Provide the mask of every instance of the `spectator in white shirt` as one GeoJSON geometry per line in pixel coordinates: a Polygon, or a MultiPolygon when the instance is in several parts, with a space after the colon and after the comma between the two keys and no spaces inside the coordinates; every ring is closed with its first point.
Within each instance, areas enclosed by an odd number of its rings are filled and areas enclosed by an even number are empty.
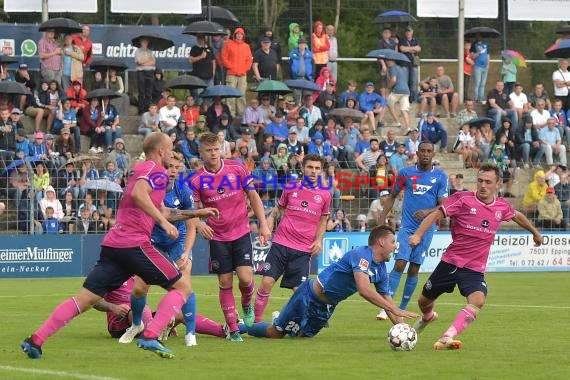
{"type": "Polygon", "coordinates": [[[539,98],[536,102],[536,108],[530,114],[534,124],[539,130],[547,125],[547,120],[551,117],[549,111],[545,109],[545,101],[539,98]]]}
{"type": "MultiPolygon", "coordinates": [[[[514,87],[514,91],[508,96],[511,101],[511,108],[517,112],[519,123],[521,123],[523,119],[523,113],[529,112],[529,105],[527,95],[523,91],[523,87],[521,83],[516,83],[514,87]]],[[[518,125],[520,126],[515,126],[517,129],[522,126],[518,125]]]]}
{"type": "Polygon", "coordinates": [[[174,96],[170,95],[167,99],[167,104],[159,110],[160,124],[163,131],[167,131],[171,129],[176,126],[181,115],[180,109],[176,105],[176,100],[174,96]]]}

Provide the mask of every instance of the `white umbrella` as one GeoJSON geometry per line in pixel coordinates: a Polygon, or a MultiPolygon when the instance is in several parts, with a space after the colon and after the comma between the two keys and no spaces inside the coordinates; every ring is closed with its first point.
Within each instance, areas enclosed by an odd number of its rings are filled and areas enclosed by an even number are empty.
{"type": "Polygon", "coordinates": [[[123,193],[123,190],[120,185],[107,179],[98,179],[96,180],[87,180],[84,186],[85,189],[92,190],[103,190],[115,192],[123,193]]]}

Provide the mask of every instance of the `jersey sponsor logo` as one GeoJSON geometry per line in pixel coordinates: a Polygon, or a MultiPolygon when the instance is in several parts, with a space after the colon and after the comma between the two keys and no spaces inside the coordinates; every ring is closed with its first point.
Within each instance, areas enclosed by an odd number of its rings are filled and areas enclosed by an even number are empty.
{"type": "Polygon", "coordinates": [[[223,188],[218,188],[217,193],[219,194],[223,194],[225,193],[225,189],[223,188]]]}
{"type": "Polygon", "coordinates": [[[495,213],[495,217],[497,220],[498,221],[502,220],[502,211],[498,211],[496,212],[495,213]]]}
{"type": "Polygon", "coordinates": [[[302,207],[307,208],[309,204],[307,201],[302,201],[301,204],[302,207]]]}
{"type": "Polygon", "coordinates": [[[484,220],[481,222],[481,226],[485,228],[489,227],[490,224],[488,220],[484,220]]]}
{"type": "Polygon", "coordinates": [[[361,271],[367,272],[368,271],[369,263],[366,259],[361,258],[358,265],[361,271]]]}
{"type": "Polygon", "coordinates": [[[429,190],[431,190],[433,186],[416,184],[413,188],[413,194],[416,195],[422,195],[426,194],[429,190]]]}

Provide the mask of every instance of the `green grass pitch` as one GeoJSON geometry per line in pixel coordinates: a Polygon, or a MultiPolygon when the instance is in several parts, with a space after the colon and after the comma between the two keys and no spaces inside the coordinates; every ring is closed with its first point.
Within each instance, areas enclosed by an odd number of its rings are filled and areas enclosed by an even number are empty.
{"type": "MultiPolygon", "coordinates": [[[[169,339],[165,344],[177,354],[173,360],[162,359],[149,352],[138,349],[135,344],[121,345],[107,335],[105,313],[90,311],[77,319],[45,343],[42,360],[30,360],[20,350],[19,343],[40,324],[60,301],[73,295],[81,284],[82,279],[0,279],[0,312],[3,329],[0,351],[0,379],[251,379],[564,379],[570,377],[570,272],[551,273],[495,273],[487,275],[490,293],[485,306],[476,322],[461,336],[464,346],[460,351],[435,352],[431,345],[449,325],[465,301],[458,293],[442,296],[436,308],[441,318],[423,332],[413,352],[393,352],[387,344],[385,337],[391,324],[374,320],[377,309],[356,295],[338,306],[328,328],[312,339],[284,339],[279,341],[245,336],[242,345],[207,336],[198,336],[198,347],[185,348],[182,336],[169,339]]],[[[198,312],[214,320],[222,321],[223,317],[218,303],[217,282],[214,276],[201,276],[193,279],[198,301],[198,312]]],[[[265,312],[268,320],[272,311],[280,309],[290,295],[289,291],[276,288],[265,312]]],[[[153,287],[148,301],[154,308],[163,290],[153,287]]],[[[411,310],[417,311],[417,304],[411,304],[411,310]]],[[[180,336],[184,331],[183,326],[179,326],[180,336]]],[[[422,275],[420,285],[427,279],[422,275]]]]}

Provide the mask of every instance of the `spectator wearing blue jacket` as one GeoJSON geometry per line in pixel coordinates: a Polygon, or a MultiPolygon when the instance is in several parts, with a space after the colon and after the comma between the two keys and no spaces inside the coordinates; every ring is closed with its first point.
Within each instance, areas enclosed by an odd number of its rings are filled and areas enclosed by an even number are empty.
{"type": "Polygon", "coordinates": [[[180,152],[184,157],[185,162],[188,168],[195,168],[198,163],[200,154],[199,151],[199,143],[196,138],[196,134],[194,129],[191,127],[187,129],[185,138],[182,142],[179,147],[180,152]]]}
{"type": "Polygon", "coordinates": [[[448,138],[447,133],[442,124],[435,119],[432,112],[428,112],[425,120],[421,119],[420,122],[424,124],[418,127],[421,132],[421,141],[429,141],[434,144],[440,142],[440,152],[443,153],[447,151],[447,140],[448,138]]]}
{"type": "Polygon", "coordinates": [[[15,150],[18,151],[20,150],[26,153],[26,156],[30,151],[30,147],[29,140],[27,139],[25,131],[23,129],[19,129],[16,131],[15,150]]]}
{"type": "Polygon", "coordinates": [[[64,233],[64,229],[62,224],[54,217],[54,211],[53,207],[48,206],[45,212],[46,216],[42,223],[41,222],[43,233],[46,234],[59,234],[64,233]]]}
{"type": "Polygon", "coordinates": [[[324,158],[327,162],[331,162],[333,158],[332,150],[329,144],[325,141],[322,133],[317,132],[313,137],[309,145],[308,150],[308,154],[314,154],[324,158]]]}
{"type": "Polygon", "coordinates": [[[47,146],[44,141],[44,132],[36,132],[34,136],[34,142],[29,145],[29,156],[35,156],[45,161],[48,157],[48,151],[47,146]]]}
{"type": "Polygon", "coordinates": [[[359,95],[360,94],[356,91],[357,85],[356,81],[352,80],[349,80],[347,86],[347,90],[341,93],[338,98],[338,107],[343,108],[347,107],[347,103],[349,99],[353,99],[354,101],[358,101],[359,95]]]}
{"type": "Polygon", "coordinates": [[[360,109],[366,116],[361,120],[361,124],[368,122],[372,132],[377,128],[383,127],[383,120],[386,107],[387,104],[385,99],[377,93],[374,92],[374,83],[369,81],[366,85],[365,91],[361,93],[358,99],[360,109]]]}
{"type": "Polygon", "coordinates": [[[307,41],[304,37],[300,37],[298,41],[298,47],[294,49],[289,53],[291,69],[291,79],[305,79],[313,81],[313,56],[312,52],[308,49],[307,45],[307,41]]]}
{"type": "Polygon", "coordinates": [[[281,110],[277,110],[274,117],[274,121],[267,125],[264,132],[265,135],[269,135],[274,137],[274,141],[281,143],[281,142],[285,142],[288,138],[289,128],[286,123],[283,117],[283,113],[281,110]]]}

